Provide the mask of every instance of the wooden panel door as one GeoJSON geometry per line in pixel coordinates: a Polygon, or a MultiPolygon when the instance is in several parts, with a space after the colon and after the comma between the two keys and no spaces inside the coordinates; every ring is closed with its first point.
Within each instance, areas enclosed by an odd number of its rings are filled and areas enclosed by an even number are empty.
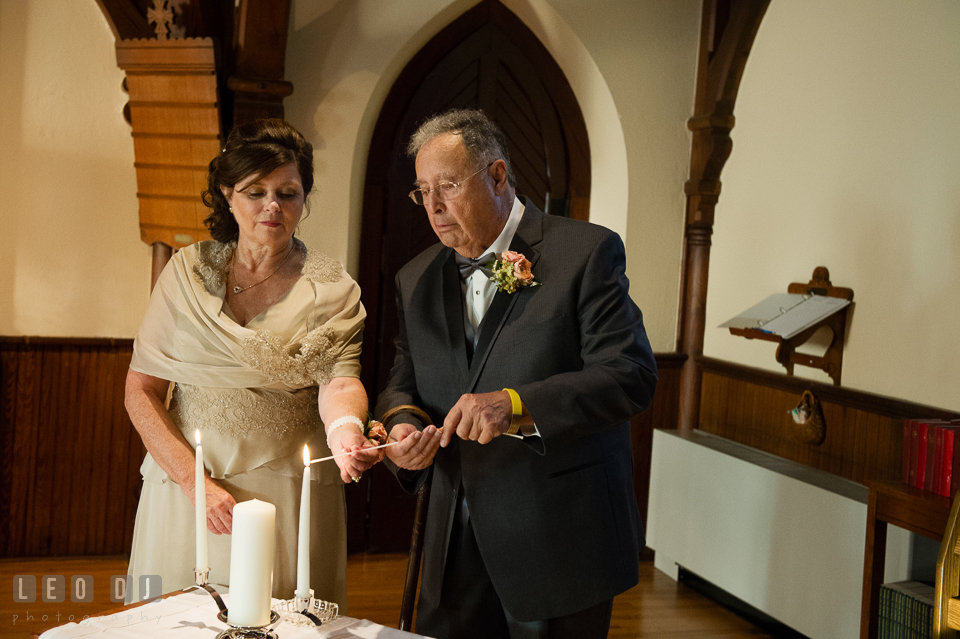
{"type": "MultiPolygon", "coordinates": [[[[589,190],[589,165],[585,126],[574,96],[561,71],[531,31],[499,2],[484,2],[468,12],[435,37],[407,66],[386,100],[372,140],[365,192],[360,281],[368,316],[364,337],[363,380],[373,403],[376,395],[385,385],[394,356],[394,342],[398,329],[394,279],[398,270],[420,252],[437,242],[424,209],[413,204],[407,196],[415,179],[414,161],[405,155],[406,143],[419,124],[430,116],[451,108],[481,108],[504,129],[520,195],[526,195],[545,212],[585,219],[589,190]]],[[[378,466],[359,485],[348,487],[349,550],[397,550],[406,548],[409,531],[414,498],[404,495],[386,469],[378,466]]]]}

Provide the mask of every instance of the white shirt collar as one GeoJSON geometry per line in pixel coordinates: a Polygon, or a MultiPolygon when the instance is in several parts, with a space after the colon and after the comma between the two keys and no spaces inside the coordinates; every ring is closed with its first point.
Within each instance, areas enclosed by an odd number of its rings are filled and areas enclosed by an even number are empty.
{"type": "Polygon", "coordinates": [[[497,239],[485,250],[480,254],[483,255],[492,252],[499,256],[509,249],[518,226],[522,218],[525,208],[517,196],[515,196],[509,217],[505,225],[497,239]]]}

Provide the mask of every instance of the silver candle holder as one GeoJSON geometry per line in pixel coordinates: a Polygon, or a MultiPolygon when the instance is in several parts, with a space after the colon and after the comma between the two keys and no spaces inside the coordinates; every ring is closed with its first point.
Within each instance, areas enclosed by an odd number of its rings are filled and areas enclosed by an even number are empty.
{"type": "MultiPolygon", "coordinates": [[[[210,568],[203,569],[195,569],[195,585],[184,589],[184,592],[201,589],[207,592],[214,600],[219,608],[218,619],[222,616],[225,623],[229,623],[225,621],[227,613],[227,608],[220,594],[213,586],[208,583],[210,568]]],[[[242,635],[233,635],[236,636],[244,636],[242,635]]]]}
{"type": "Polygon", "coordinates": [[[218,620],[231,627],[217,635],[216,639],[278,639],[278,635],[274,631],[272,627],[278,624],[281,618],[277,611],[271,610],[269,622],[262,626],[240,626],[232,624],[228,619],[228,610],[222,609],[217,616],[218,620]]]}
{"type": "Polygon", "coordinates": [[[184,589],[184,592],[201,589],[207,592],[215,601],[219,609],[217,619],[231,627],[217,635],[216,639],[279,639],[273,629],[281,620],[281,612],[299,616],[305,621],[298,622],[288,616],[287,620],[295,625],[304,626],[319,626],[338,617],[339,613],[338,604],[315,598],[313,588],[309,592],[309,599],[295,596],[291,599],[282,601],[272,606],[269,623],[261,626],[239,626],[229,622],[228,609],[218,591],[208,583],[210,568],[202,569],[195,569],[195,585],[184,589]]]}

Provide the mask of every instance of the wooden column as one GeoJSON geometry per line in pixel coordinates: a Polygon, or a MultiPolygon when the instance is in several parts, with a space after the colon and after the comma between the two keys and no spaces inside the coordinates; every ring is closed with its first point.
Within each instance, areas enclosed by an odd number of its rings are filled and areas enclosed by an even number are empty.
{"type": "Polygon", "coordinates": [[[694,115],[687,124],[693,134],[690,177],[685,186],[687,202],[681,289],[681,302],[678,325],[678,348],[687,356],[681,376],[679,426],[681,431],[689,432],[698,426],[701,382],[699,359],[703,352],[709,259],[715,209],[721,189],[720,173],[732,149],[730,132],[734,125],[733,108],[747,58],[769,0],[704,0],[694,115]]]}
{"type": "Polygon", "coordinates": [[[172,256],[172,247],[160,241],[152,243],[151,288],[152,291],[162,271],[166,264],[172,256]]]}

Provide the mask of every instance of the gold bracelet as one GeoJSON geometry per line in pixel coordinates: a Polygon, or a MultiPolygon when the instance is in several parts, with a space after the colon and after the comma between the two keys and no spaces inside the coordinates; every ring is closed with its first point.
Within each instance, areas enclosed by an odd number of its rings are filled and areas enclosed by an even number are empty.
{"type": "Polygon", "coordinates": [[[515,435],[519,430],[523,412],[523,404],[518,394],[515,390],[508,388],[504,388],[503,391],[507,392],[510,397],[512,406],[512,418],[506,434],[515,435]]]}

